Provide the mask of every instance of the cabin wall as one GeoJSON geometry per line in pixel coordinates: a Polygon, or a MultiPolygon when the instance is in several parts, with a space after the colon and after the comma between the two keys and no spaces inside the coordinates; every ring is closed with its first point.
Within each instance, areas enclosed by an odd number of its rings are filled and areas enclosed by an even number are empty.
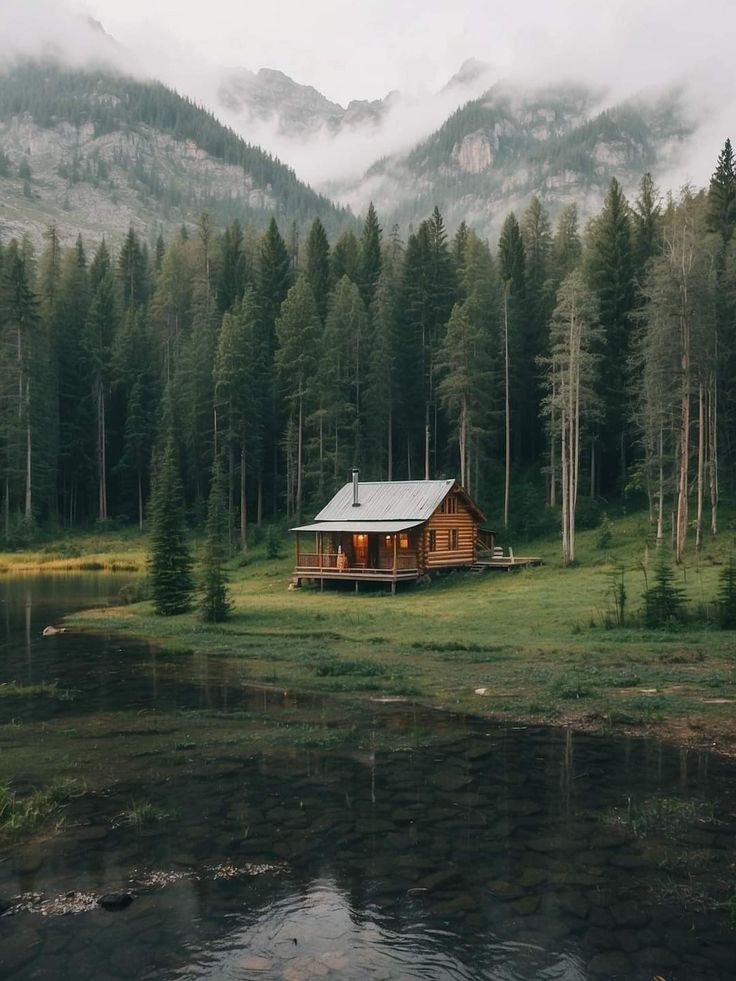
{"type": "Polygon", "coordinates": [[[470,565],[475,561],[476,551],[477,523],[461,497],[456,497],[456,513],[447,513],[447,500],[454,495],[450,494],[445,500],[445,514],[438,507],[424,527],[422,546],[423,568],[429,571],[433,569],[456,566],[470,565]],[[450,549],[450,534],[453,530],[457,532],[457,548],[450,549]],[[430,538],[433,531],[436,537],[436,546],[434,550],[430,550],[430,538]]]}

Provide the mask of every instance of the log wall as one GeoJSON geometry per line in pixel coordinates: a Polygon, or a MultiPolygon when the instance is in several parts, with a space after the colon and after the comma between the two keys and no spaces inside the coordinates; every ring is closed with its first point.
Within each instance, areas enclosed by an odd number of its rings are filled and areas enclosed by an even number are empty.
{"type": "MultiPolygon", "coordinates": [[[[424,527],[422,539],[421,557],[423,562],[422,568],[429,570],[445,567],[471,565],[475,559],[477,527],[476,522],[462,499],[457,497],[457,510],[456,514],[442,513],[437,509],[424,527]],[[450,533],[453,529],[457,531],[457,549],[450,550],[450,533]],[[431,551],[429,547],[431,530],[436,533],[436,549],[431,551]]],[[[451,496],[445,499],[445,506],[451,496]]]]}

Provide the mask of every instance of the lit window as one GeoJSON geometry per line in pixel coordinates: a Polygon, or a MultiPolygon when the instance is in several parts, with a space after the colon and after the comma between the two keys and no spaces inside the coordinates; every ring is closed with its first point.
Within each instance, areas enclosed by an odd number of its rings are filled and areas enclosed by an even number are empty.
{"type": "Polygon", "coordinates": [[[449,550],[454,551],[458,549],[458,529],[449,529],[449,550]]]}
{"type": "Polygon", "coordinates": [[[428,546],[430,551],[437,551],[437,541],[436,530],[429,530],[429,541],[428,546]]]}
{"type": "Polygon", "coordinates": [[[402,549],[409,549],[409,537],[407,533],[402,533],[399,537],[399,547],[402,549]]]}

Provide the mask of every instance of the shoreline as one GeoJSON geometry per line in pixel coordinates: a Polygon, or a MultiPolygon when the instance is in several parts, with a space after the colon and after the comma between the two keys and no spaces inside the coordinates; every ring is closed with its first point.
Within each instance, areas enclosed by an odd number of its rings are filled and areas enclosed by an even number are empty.
{"type": "MultiPolygon", "coordinates": [[[[217,657],[233,684],[262,684],[295,692],[370,697],[403,697],[429,707],[468,714],[511,725],[544,725],[604,734],[642,736],[729,756],[736,755],[736,632],[718,629],[716,623],[689,622],[670,630],[645,629],[639,615],[647,565],[655,560],[645,543],[648,527],[645,514],[619,518],[612,526],[613,547],[602,551],[595,528],[578,534],[580,566],[562,568],[556,539],[524,544],[545,559],[543,567],[515,572],[452,573],[423,586],[400,589],[394,597],[380,589],[289,589],[292,558],[267,559],[263,543],[228,563],[233,613],[223,625],[204,625],[194,611],[171,619],[154,616],[150,602],[76,613],[63,619],[71,629],[124,633],[155,645],[163,652],[194,652],[217,657]],[[628,598],[626,627],[610,626],[612,581],[624,569],[628,598]]],[[[145,538],[132,534],[69,537],[35,552],[13,553],[0,581],[16,574],[129,572],[135,579],[145,567],[145,538]]],[[[711,540],[674,574],[695,610],[717,594],[719,574],[730,553],[728,540],[711,540]]],[[[186,672],[186,660],[177,660],[170,670],[186,672]]]]}

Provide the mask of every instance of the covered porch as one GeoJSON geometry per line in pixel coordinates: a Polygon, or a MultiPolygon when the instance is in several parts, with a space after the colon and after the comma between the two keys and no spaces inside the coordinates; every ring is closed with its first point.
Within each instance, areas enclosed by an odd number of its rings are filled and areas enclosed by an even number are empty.
{"type": "Polygon", "coordinates": [[[291,529],[295,534],[295,564],[293,580],[296,585],[301,585],[302,580],[327,581],[353,581],[357,590],[359,582],[383,582],[391,584],[393,592],[398,581],[417,579],[420,574],[419,558],[421,539],[421,522],[391,521],[359,522],[334,522],[324,521],[291,529]]]}

